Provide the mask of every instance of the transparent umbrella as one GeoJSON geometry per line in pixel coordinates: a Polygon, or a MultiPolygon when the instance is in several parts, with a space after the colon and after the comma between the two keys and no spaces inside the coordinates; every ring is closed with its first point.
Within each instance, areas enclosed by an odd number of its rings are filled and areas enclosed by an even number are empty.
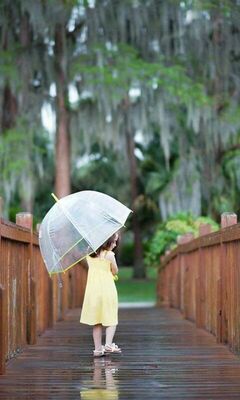
{"type": "Polygon", "coordinates": [[[94,252],[109,238],[116,232],[123,227],[127,218],[131,211],[130,209],[115,199],[106,194],[94,191],[82,191],[65,197],[59,200],[53,195],[56,201],[54,205],[48,212],[44,218],[40,226],[39,237],[40,248],[45,264],[50,275],[66,271],[88,255],[94,252]]]}

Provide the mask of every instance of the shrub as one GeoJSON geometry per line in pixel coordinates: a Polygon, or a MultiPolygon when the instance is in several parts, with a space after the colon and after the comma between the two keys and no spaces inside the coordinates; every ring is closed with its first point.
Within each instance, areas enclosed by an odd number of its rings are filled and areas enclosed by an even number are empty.
{"type": "Polygon", "coordinates": [[[188,232],[192,232],[196,238],[198,235],[198,231],[200,224],[205,223],[209,223],[212,227],[212,231],[218,230],[218,224],[208,217],[194,217],[190,214],[181,213],[171,217],[166,221],[158,225],[154,235],[148,244],[148,249],[145,253],[145,262],[146,266],[158,266],[160,262],[159,263],[160,256],[164,254],[167,250],[171,250],[177,246],[177,237],[184,234],[188,232]]]}

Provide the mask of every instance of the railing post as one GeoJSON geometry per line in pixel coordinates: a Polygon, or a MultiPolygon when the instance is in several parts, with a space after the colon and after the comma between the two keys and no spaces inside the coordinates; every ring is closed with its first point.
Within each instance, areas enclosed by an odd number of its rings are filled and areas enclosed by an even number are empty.
{"type": "MultiPolygon", "coordinates": [[[[217,282],[217,329],[216,336],[217,342],[221,342],[228,343],[228,322],[227,305],[228,299],[227,290],[226,255],[226,246],[223,242],[221,237],[220,254],[220,276],[217,282]]],[[[226,212],[221,215],[221,229],[223,229],[238,223],[237,222],[237,214],[230,212],[226,212]]]]}
{"type": "Polygon", "coordinates": [[[221,229],[237,224],[237,215],[235,213],[231,212],[225,212],[221,214],[221,229]]]}
{"type": "MultiPolygon", "coordinates": [[[[196,327],[200,328],[204,328],[205,326],[205,306],[206,308],[205,299],[205,267],[203,264],[203,251],[201,247],[199,247],[198,252],[198,273],[195,281],[196,289],[196,296],[195,300],[196,304],[196,327]]],[[[199,229],[199,236],[201,237],[209,234],[212,232],[212,228],[211,224],[205,223],[204,224],[200,224],[199,229]]]]}
{"type": "Polygon", "coordinates": [[[199,227],[199,236],[204,236],[211,233],[212,232],[212,228],[211,224],[207,223],[201,223],[199,227]]]}
{"type": "Polygon", "coordinates": [[[182,235],[177,238],[177,244],[181,245],[184,244],[188,243],[192,240],[194,239],[194,234],[191,232],[187,232],[189,233],[186,233],[182,235]]]}
{"type": "MultiPolygon", "coordinates": [[[[182,253],[181,255],[180,253],[180,263],[182,270],[181,272],[182,276],[182,287],[183,305],[182,303],[183,308],[182,311],[184,318],[188,318],[189,310],[189,294],[190,288],[189,279],[188,274],[189,276],[189,267],[186,262],[187,258],[186,259],[186,254],[182,253]]],[[[186,244],[190,242],[194,239],[194,235],[192,232],[188,232],[183,235],[178,237],[176,242],[180,245],[182,245],[186,244]]]]}
{"type": "Polygon", "coordinates": [[[206,282],[205,284],[206,276],[206,268],[204,264],[204,251],[201,246],[200,248],[199,246],[198,253],[198,274],[196,280],[196,327],[201,328],[205,328],[206,318],[206,282]]]}
{"type": "Polygon", "coordinates": [[[49,296],[48,313],[48,325],[50,328],[53,327],[54,323],[54,306],[53,302],[54,294],[54,286],[53,279],[50,277],[48,277],[49,291],[49,296]]]}
{"type": "Polygon", "coordinates": [[[28,271],[27,269],[28,277],[28,284],[27,307],[27,340],[28,344],[35,344],[36,342],[37,335],[36,312],[36,283],[33,276],[33,272],[32,268],[33,262],[33,215],[27,212],[23,212],[16,215],[16,224],[29,229],[30,230],[29,249],[29,254],[28,271]]]}

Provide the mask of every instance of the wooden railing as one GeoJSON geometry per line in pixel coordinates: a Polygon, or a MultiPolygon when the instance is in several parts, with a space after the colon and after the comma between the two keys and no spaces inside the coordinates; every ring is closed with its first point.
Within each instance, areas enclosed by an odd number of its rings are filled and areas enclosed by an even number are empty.
{"type": "Polygon", "coordinates": [[[162,259],[158,280],[158,303],[180,309],[185,318],[196,322],[197,327],[205,329],[215,335],[218,342],[228,343],[231,350],[236,353],[240,353],[240,224],[235,224],[236,220],[236,216],[223,215],[222,222],[222,227],[219,231],[192,239],[191,235],[180,238],[180,243],[178,247],[162,259]]]}
{"type": "Polygon", "coordinates": [[[42,334],[46,329],[52,327],[56,321],[64,318],[66,311],[70,308],[81,306],[84,294],[84,290],[86,282],[87,272],[80,264],[62,275],[62,279],[63,283],[61,288],[57,276],[50,278],[42,259],[39,248],[38,235],[32,231],[32,215],[27,213],[19,213],[16,218],[17,225],[1,219],[0,220],[0,375],[5,372],[5,363],[20,352],[28,344],[32,344],[36,343],[37,336],[42,334]]]}

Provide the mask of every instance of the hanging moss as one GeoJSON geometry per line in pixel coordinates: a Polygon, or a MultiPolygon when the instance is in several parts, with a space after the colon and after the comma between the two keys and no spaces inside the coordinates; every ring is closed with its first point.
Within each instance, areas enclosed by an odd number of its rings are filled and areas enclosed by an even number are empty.
{"type": "MultiPolygon", "coordinates": [[[[153,135],[153,126],[157,126],[160,137],[160,144],[172,181],[160,186],[159,200],[162,216],[166,217],[174,210],[190,208],[194,213],[199,213],[202,208],[219,209],[215,204],[221,202],[225,179],[229,179],[235,188],[239,181],[238,162],[231,162],[231,172],[221,175],[218,160],[220,155],[237,143],[240,127],[238,106],[240,98],[240,34],[239,25],[240,9],[238,3],[226,0],[216,1],[160,1],[156,0],[140,1],[131,0],[117,1],[68,1],[32,2],[21,0],[11,3],[7,2],[0,7],[6,12],[0,13],[1,39],[4,44],[6,31],[9,45],[1,52],[4,63],[0,61],[0,99],[2,104],[3,87],[9,79],[18,103],[18,113],[26,118],[28,128],[42,125],[39,116],[43,102],[49,97],[49,88],[55,81],[53,49],[54,45],[54,21],[62,22],[66,28],[66,48],[64,68],[71,71],[68,82],[76,86],[80,98],[87,91],[92,94],[87,101],[82,100],[71,109],[72,163],[83,154],[91,151],[91,145],[97,140],[101,146],[105,145],[118,151],[125,148],[123,109],[122,104],[124,99],[130,99],[129,123],[133,137],[140,130],[146,143],[153,135]],[[28,15],[28,52],[24,51],[19,32],[22,17],[28,15]],[[178,143],[178,163],[171,167],[174,143],[178,143]],[[15,53],[19,56],[16,62],[8,57],[15,53]],[[130,91],[140,94],[131,97],[130,91]],[[212,201],[216,195],[218,201],[212,201]]],[[[6,187],[7,194],[16,183],[10,180],[6,187]]],[[[123,161],[126,156],[123,150],[123,161]]],[[[237,203],[233,199],[232,206],[237,203]]]]}

